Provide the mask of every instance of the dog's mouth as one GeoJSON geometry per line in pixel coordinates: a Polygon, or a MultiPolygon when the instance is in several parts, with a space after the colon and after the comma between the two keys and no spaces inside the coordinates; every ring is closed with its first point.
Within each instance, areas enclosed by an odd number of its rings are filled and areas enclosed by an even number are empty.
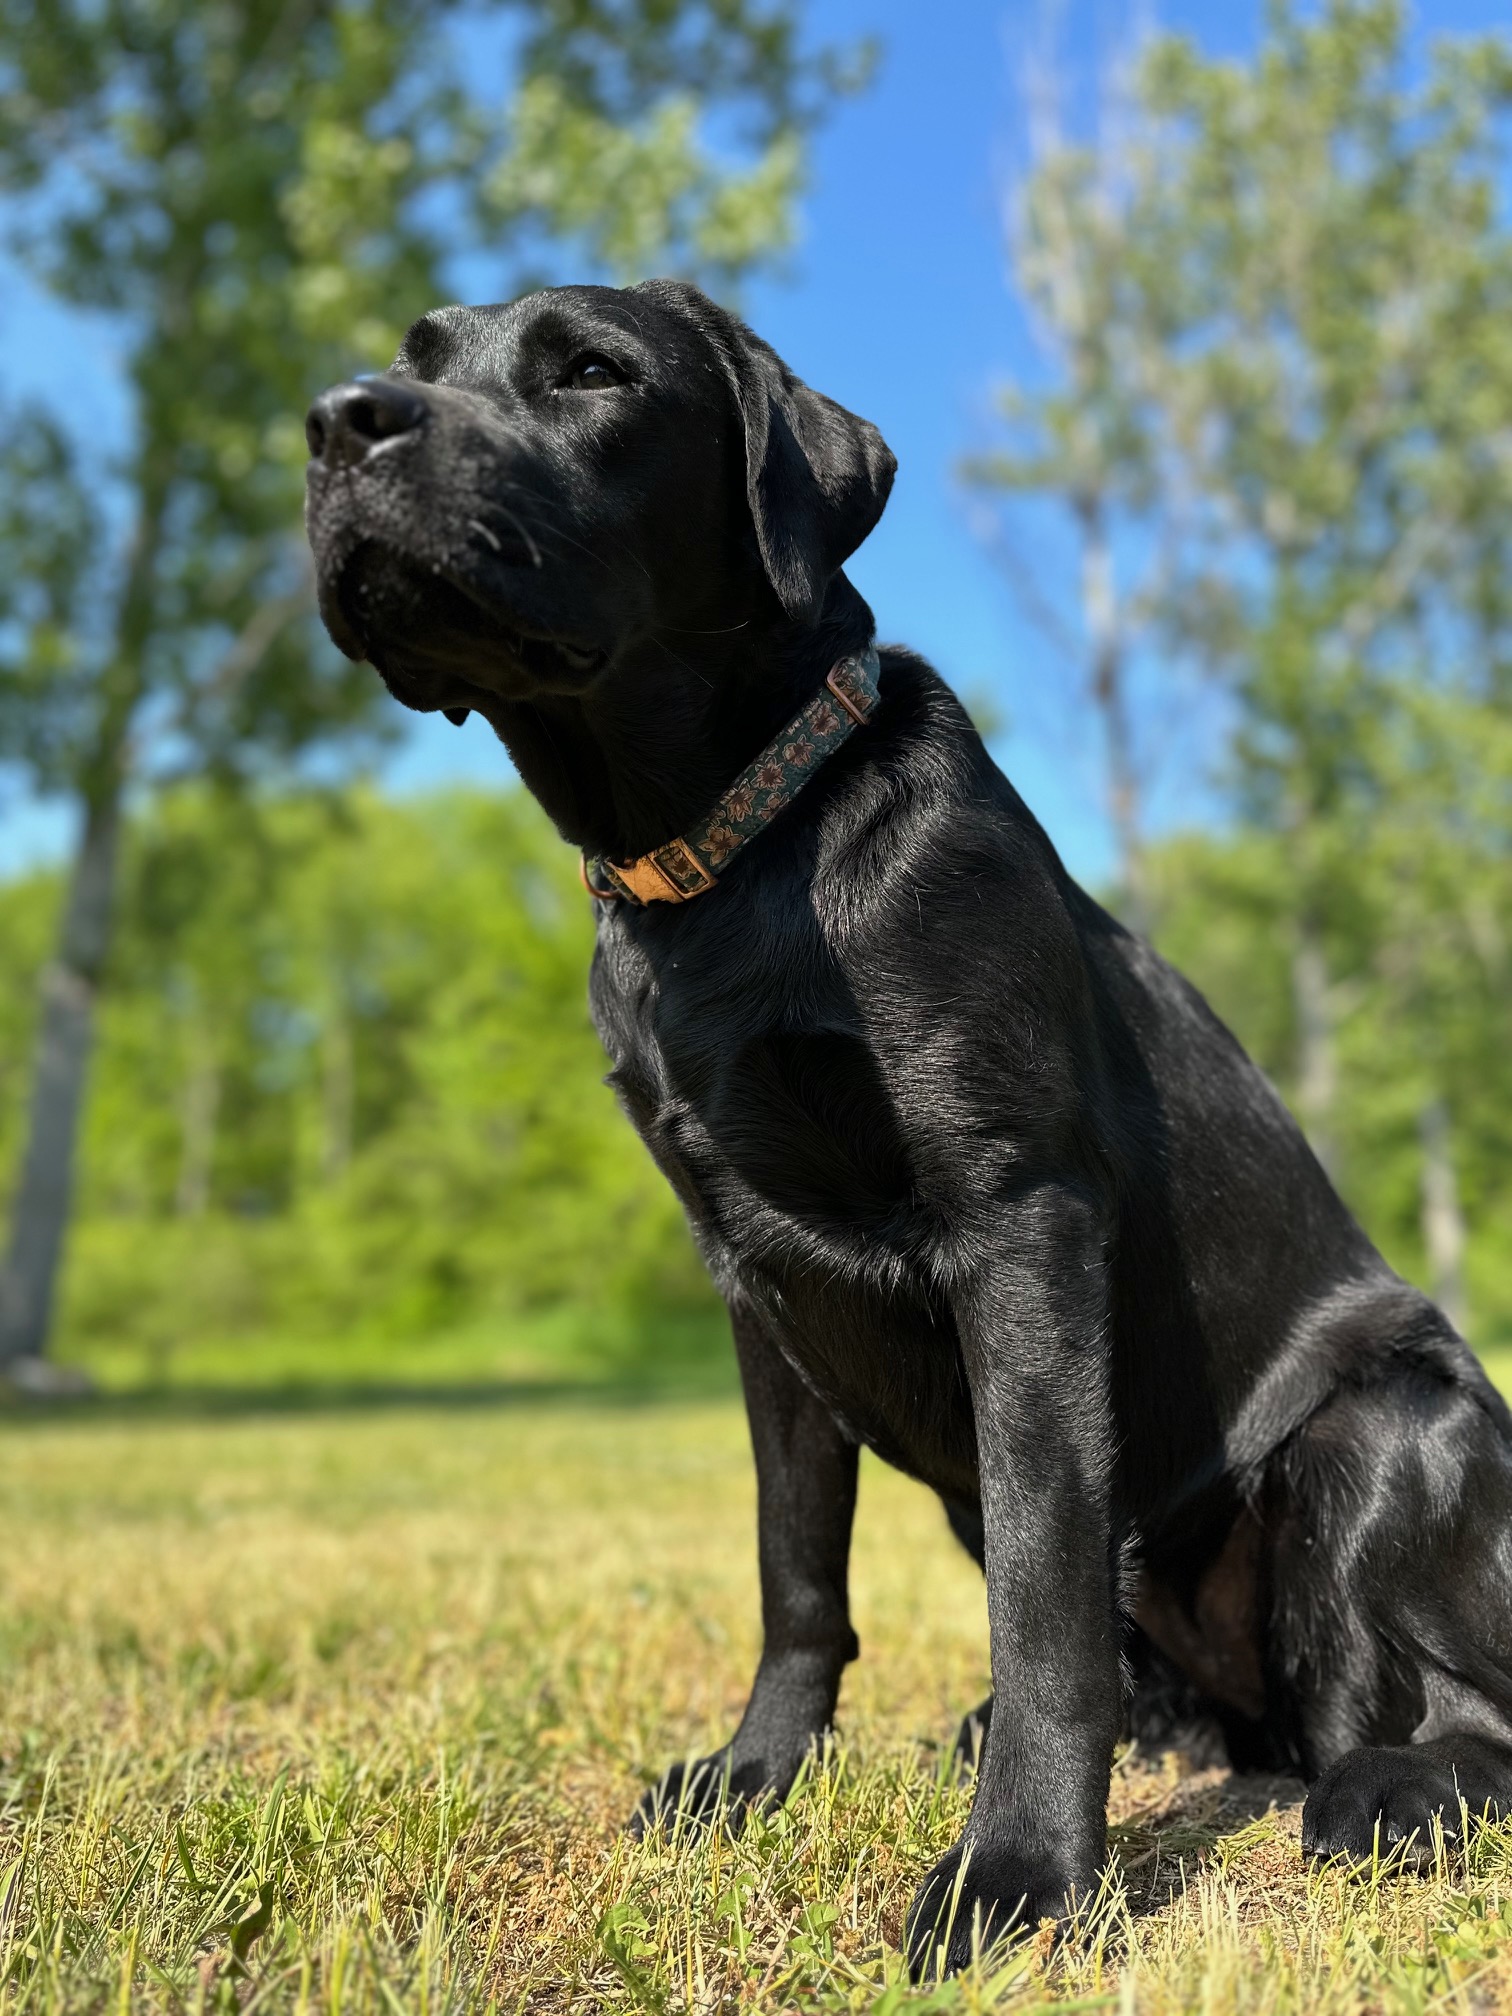
{"type": "Polygon", "coordinates": [[[360,541],[336,570],[320,570],[319,609],[332,638],[349,657],[371,661],[396,699],[417,712],[440,712],[459,726],[472,708],[484,709],[488,700],[518,700],[538,693],[579,694],[605,668],[609,655],[587,638],[522,623],[515,614],[503,612],[486,589],[435,564],[428,565],[372,539],[360,541]]]}

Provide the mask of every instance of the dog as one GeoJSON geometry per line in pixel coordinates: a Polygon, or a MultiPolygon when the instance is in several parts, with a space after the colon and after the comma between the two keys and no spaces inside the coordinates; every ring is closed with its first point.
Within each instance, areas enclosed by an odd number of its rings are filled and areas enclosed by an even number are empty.
{"type": "Polygon", "coordinates": [[[1279,1098],[1195,989],[1078,887],[937,672],[905,649],[874,650],[872,613],[842,568],[882,515],[896,465],[877,429],[805,386],[755,334],[688,284],[549,288],[503,306],[437,309],[411,327],[389,373],[328,390],[310,408],[307,519],[325,625],[411,709],[486,717],[564,839],[581,847],[599,921],[589,994],[616,1092],[684,1208],[731,1318],[757,1466],[763,1649],[744,1717],[723,1750],[663,1777],[632,1823],[715,1819],[782,1797],[831,1721],[854,1637],[846,1567],[861,1445],[931,1487],[987,1580],[993,1697],[968,1724],[982,1739],[966,1834],[919,1886],[904,1933],[914,1978],[936,1978],[1012,1929],[1070,1917],[1104,1866],[1110,1764],[1119,1735],[1199,1710],[1218,1720],[1236,1766],[1296,1768],[1309,1779],[1302,1847],[1313,1856],[1427,1855],[1434,1821],[1512,1810],[1512,1418],[1440,1310],[1391,1271],[1346,1209],[1279,1098]]]}

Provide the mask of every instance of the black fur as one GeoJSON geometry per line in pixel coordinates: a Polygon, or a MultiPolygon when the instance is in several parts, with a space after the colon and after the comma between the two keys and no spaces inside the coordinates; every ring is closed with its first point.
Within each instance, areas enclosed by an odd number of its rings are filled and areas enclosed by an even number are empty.
{"type": "MultiPolygon", "coordinates": [[[[1218,1717],[1238,1762],[1294,1765],[1313,1778],[1303,1844],[1355,1857],[1429,1831],[1433,1816],[1512,1805],[1512,1429],[1506,1409],[1441,1313],[1389,1270],[1344,1207],[1272,1089],[1191,987],[1080,890],[936,673],[904,650],[884,651],[881,707],[709,894],[683,906],[603,907],[591,994],[619,1097],[677,1191],[731,1313],[756,1449],[765,1648],[745,1716],[727,1748],[643,1801],[638,1826],[679,1802],[699,1813],[782,1794],[831,1718],[853,1638],[845,1589],[859,1443],[932,1486],[987,1575],[996,1712],[976,1711],[979,1781],[965,1841],[922,1883],[907,1933],[915,1973],[963,1964],[973,1938],[1065,1912],[1102,1864],[1110,1757],[1121,1727],[1204,1711],[1218,1717]]],[[[327,623],[410,706],[486,714],[567,840],[624,859],[682,831],[873,628],[841,565],[882,511],[894,466],[876,431],[801,385],[747,330],[690,288],[656,282],[634,290],[554,289],[502,308],[441,310],[415,326],[388,377],[327,393],[312,411],[309,520],[327,623]]]]}

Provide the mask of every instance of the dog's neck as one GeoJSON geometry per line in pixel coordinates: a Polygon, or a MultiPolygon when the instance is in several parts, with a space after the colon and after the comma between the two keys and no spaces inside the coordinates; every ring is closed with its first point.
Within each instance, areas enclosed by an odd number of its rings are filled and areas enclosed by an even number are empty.
{"type": "Polygon", "coordinates": [[[866,647],[874,630],[870,608],[842,574],[832,581],[818,625],[799,628],[775,613],[725,635],[647,642],[631,650],[581,697],[550,697],[528,702],[494,702],[485,710],[521,775],[565,839],[590,853],[620,860],[634,858],[680,834],[709,808],[743,768],[813,696],[838,658],[866,647]]]}

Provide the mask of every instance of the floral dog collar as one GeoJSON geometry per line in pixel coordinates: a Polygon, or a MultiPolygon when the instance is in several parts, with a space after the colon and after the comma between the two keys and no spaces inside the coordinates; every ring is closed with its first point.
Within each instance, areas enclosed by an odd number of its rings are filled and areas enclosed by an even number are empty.
{"type": "Polygon", "coordinates": [[[830,669],[823,687],[736,779],[708,813],[684,834],[627,863],[582,857],[580,875],[589,894],[599,901],[683,902],[710,889],[738,851],[788,805],[825,759],[868,719],[877,702],[880,665],[874,645],[840,660],[830,669]]]}

